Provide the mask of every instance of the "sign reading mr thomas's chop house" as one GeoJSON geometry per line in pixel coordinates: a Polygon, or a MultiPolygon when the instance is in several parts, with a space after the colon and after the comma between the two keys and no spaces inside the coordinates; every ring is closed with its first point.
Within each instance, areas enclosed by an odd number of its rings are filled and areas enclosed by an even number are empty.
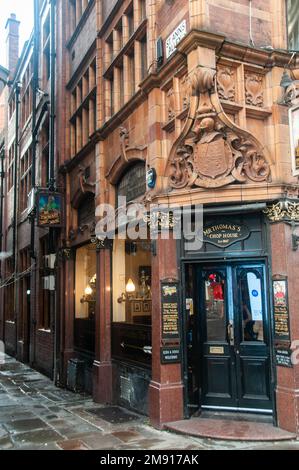
{"type": "Polygon", "coordinates": [[[250,234],[250,232],[247,226],[242,224],[233,224],[229,223],[221,222],[222,223],[205,226],[203,230],[203,242],[212,244],[218,247],[225,248],[233,244],[248,238],[250,234]]]}

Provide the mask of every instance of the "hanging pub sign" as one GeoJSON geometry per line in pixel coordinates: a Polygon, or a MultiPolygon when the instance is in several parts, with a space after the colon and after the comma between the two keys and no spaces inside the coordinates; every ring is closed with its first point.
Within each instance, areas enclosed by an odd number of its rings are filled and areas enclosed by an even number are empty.
{"type": "Polygon", "coordinates": [[[58,193],[46,191],[39,191],[36,196],[37,218],[37,225],[44,228],[51,227],[57,228],[62,226],[63,218],[63,204],[62,195],[58,193]]]}
{"type": "Polygon", "coordinates": [[[178,282],[174,282],[172,281],[168,282],[162,281],[161,286],[162,328],[162,339],[178,340],[180,335],[179,334],[179,303],[178,286],[178,282]]]}
{"type": "Polygon", "coordinates": [[[290,343],[291,339],[290,335],[289,318],[288,291],[287,278],[279,277],[274,277],[272,283],[273,281],[273,293],[274,315],[274,339],[277,344],[283,342],[290,343]]]}
{"type": "Polygon", "coordinates": [[[289,112],[290,134],[291,147],[292,163],[293,175],[298,177],[299,173],[299,105],[295,105],[297,106],[292,107],[289,112]]]}
{"type": "Polygon", "coordinates": [[[242,224],[238,224],[223,222],[219,222],[219,223],[211,225],[204,226],[203,233],[202,242],[209,243],[218,247],[225,248],[230,246],[236,243],[244,240],[250,237],[250,230],[246,225],[242,224]]]}

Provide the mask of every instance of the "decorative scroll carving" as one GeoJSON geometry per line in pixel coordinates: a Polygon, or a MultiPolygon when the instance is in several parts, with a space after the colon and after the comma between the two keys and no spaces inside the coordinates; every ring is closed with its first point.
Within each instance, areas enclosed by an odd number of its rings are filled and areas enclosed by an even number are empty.
{"type": "Polygon", "coordinates": [[[89,177],[87,177],[86,170],[85,166],[79,165],[78,170],[79,185],[82,193],[85,194],[88,192],[95,193],[95,189],[96,183],[92,182],[89,182],[89,177]]]}
{"type": "Polygon", "coordinates": [[[166,94],[166,99],[167,113],[167,117],[168,121],[171,121],[175,116],[175,98],[174,89],[172,88],[170,88],[166,94]]]}
{"type": "Polygon", "coordinates": [[[245,88],[246,104],[254,106],[263,107],[264,102],[263,97],[263,78],[260,74],[249,73],[245,75],[245,88]]]}
{"type": "Polygon", "coordinates": [[[296,80],[287,88],[285,93],[284,98],[285,103],[289,105],[298,104],[299,100],[299,80],[296,80]]]}
{"type": "Polygon", "coordinates": [[[261,144],[248,132],[241,129],[228,119],[224,113],[215,90],[215,71],[203,68],[198,68],[191,77],[192,92],[189,115],[186,125],[180,137],[173,146],[167,167],[170,188],[180,189],[186,187],[195,187],[214,188],[224,186],[234,182],[245,183],[249,181],[257,182],[268,181],[270,174],[270,166],[264,154],[261,144]]]}
{"type": "Polygon", "coordinates": [[[129,137],[129,133],[127,129],[121,126],[120,131],[120,139],[121,155],[123,159],[127,162],[132,159],[136,158],[137,159],[146,159],[143,157],[145,157],[144,153],[147,147],[145,146],[130,146],[129,137]]]}
{"type": "Polygon", "coordinates": [[[235,74],[234,70],[230,67],[220,67],[217,74],[217,87],[219,98],[224,100],[235,101],[236,94],[235,79],[235,74]]]}
{"type": "Polygon", "coordinates": [[[182,110],[184,110],[188,108],[190,104],[191,87],[190,82],[188,75],[186,75],[182,78],[181,82],[181,86],[182,106],[182,110]]]}
{"type": "Polygon", "coordinates": [[[290,222],[299,222],[299,202],[287,200],[283,200],[273,204],[263,211],[271,222],[279,222],[283,221],[290,222]]]}

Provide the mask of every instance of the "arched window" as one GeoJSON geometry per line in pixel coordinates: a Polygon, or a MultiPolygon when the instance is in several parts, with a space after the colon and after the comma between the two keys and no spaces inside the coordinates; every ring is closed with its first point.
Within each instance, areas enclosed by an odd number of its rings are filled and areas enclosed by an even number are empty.
{"type": "Polygon", "coordinates": [[[117,202],[119,197],[126,197],[127,203],[131,202],[137,199],[145,194],[146,190],[146,171],[145,162],[139,161],[130,167],[122,176],[119,181],[117,185],[117,202]]]}

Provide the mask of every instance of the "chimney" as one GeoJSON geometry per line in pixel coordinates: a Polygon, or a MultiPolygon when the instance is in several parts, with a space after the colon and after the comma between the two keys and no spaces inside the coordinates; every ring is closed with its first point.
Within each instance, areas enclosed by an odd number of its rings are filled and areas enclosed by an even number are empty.
{"type": "Polygon", "coordinates": [[[13,12],[8,19],[6,25],[7,34],[6,45],[7,54],[6,59],[6,64],[8,69],[10,73],[10,78],[12,78],[15,72],[17,64],[19,57],[19,28],[20,22],[16,18],[16,16],[13,12]]]}

